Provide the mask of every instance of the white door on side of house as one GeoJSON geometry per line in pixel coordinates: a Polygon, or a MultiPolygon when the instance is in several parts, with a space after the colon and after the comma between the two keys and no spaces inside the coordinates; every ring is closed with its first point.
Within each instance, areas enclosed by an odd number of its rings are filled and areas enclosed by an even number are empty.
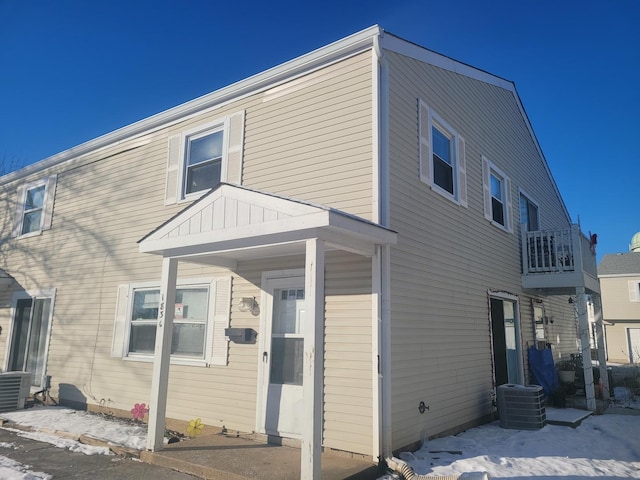
{"type": "Polygon", "coordinates": [[[299,438],[302,432],[303,398],[302,388],[303,374],[303,355],[304,339],[302,327],[305,315],[304,277],[269,279],[267,287],[268,299],[265,333],[262,340],[263,388],[266,393],[264,397],[264,427],[265,433],[282,437],[299,438]]]}
{"type": "Polygon", "coordinates": [[[53,297],[31,297],[25,296],[21,298],[16,298],[14,303],[9,352],[6,367],[7,371],[25,371],[31,373],[32,387],[41,387],[46,370],[46,362],[52,311],[53,297]]]}

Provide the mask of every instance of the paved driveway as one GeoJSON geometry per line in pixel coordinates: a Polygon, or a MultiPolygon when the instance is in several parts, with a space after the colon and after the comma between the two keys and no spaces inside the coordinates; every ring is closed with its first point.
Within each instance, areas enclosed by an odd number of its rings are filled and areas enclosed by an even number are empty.
{"type": "MultiPolygon", "coordinates": [[[[124,480],[134,479],[139,480],[194,480],[196,477],[174,471],[170,469],[144,463],[140,461],[113,455],[88,455],[77,453],[45,443],[22,437],[14,432],[0,428],[0,456],[6,457],[22,464],[32,472],[42,472],[51,476],[55,479],[124,480]]],[[[0,465],[6,463],[0,459],[0,465]]]]}

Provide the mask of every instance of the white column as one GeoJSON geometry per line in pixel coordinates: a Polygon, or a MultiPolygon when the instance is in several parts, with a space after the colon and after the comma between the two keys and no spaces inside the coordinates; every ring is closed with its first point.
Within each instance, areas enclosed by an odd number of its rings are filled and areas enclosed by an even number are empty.
{"type": "Polygon", "coordinates": [[[323,419],[323,377],[324,355],[324,270],[325,266],[324,251],[324,242],[317,239],[308,239],[306,243],[305,290],[305,320],[303,325],[304,337],[303,384],[303,400],[304,410],[302,430],[301,461],[301,480],[321,480],[321,462],[323,419]]]}
{"type": "Polygon", "coordinates": [[[583,367],[585,386],[586,405],[588,410],[595,411],[596,406],[590,350],[590,339],[589,324],[587,306],[587,299],[584,286],[576,288],[576,301],[577,311],[583,367]]]}
{"type": "Polygon", "coordinates": [[[176,283],[178,260],[173,258],[163,258],[159,305],[158,320],[156,332],[155,346],[149,414],[149,419],[147,439],[147,449],[154,451],[162,449],[164,436],[166,411],[166,407],[173,323],[175,311],[175,306],[176,283]]]}
{"type": "Polygon", "coordinates": [[[604,388],[602,393],[604,401],[610,399],[609,392],[609,388],[610,388],[607,369],[605,347],[603,322],[601,296],[597,294],[592,295],[595,320],[596,336],[596,342],[600,375],[601,381],[604,388]]]}

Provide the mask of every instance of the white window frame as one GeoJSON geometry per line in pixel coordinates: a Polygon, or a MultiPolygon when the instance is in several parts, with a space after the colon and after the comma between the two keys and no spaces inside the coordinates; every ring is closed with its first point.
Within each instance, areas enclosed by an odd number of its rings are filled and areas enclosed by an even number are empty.
{"type": "Polygon", "coordinates": [[[484,209],[485,217],[493,225],[500,229],[510,233],[513,233],[513,209],[511,195],[511,180],[505,173],[486,157],[482,156],[484,204],[484,209]],[[501,180],[501,187],[504,198],[503,203],[503,215],[504,225],[494,220],[493,209],[493,197],[491,189],[491,176],[493,175],[501,180]]]}
{"type": "Polygon", "coordinates": [[[179,176],[180,194],[180,201],[185,202],[194,200],[199,198],[213,187],[208,188],[190,193],[186,193],[187,185],[186,186],[189,149],[188,149],[190,139],[197,139],[221,131],[223,132],[222,149],[220,179],[220,183],[225,182],[227,178],[228,162],[228,153],[229,117],[223,119],[217,120],[195,128],[186,131],[181,134],[181,156],[179,176]]]}
{"type": "Polygon", "coordinates": [[[640,302],[640,281],[638,280],[629,280],[628,282],[629,296],[629,301],[633,303],[637,303],[640,302]]]}
{"type": "Polygon", "coordinates": [[[10,357],[12,353],[12,346],[15,324],[15,318],[18,301],[21,300],[31,299],[33,300],[46,298],[51,300],[45,344],[45,348],[43,353],[44,363],[44,369],[43,376],[40,380],[40,386],[31,386],[30,391],[33,393],[41,390],[45,378],[47,374],[48,360],[54,309],[55,308],[56,288],[24,291],[15,292],[12,297],[11,306],[10,323],[5,352],[4,366],[3,370],[8,371],[10,361],[10,357]]]}
{"type": "Polygon", "coordinates": [[[467,207],[467,188],[466,173],[465,140],[454,128],[423,101],[419,99],[419,151],[420,179],[425,183],[429,185],[432,190],[447,199],[461,206],[467,207]],[[435,182],[434,167],[433,129],[435,129],[450,141],[450,154],[451,158],[453,194],[435,182]]]}
{"type": "MultiPolygon", "coordinates": [[[[216,294],[215,279],[211,278],[198,278],[196,279],[180,279],[176,281],[176,289],[189,288],[201,288],[205,287],[209,290],[207,310],[207,316],[205,324],[204,343],[204,348],[203,357],[199,358],[185,356],[171,355],[170,364],[196,366],[209,366],[213,348],[214,315],[216,294]]],[[[130,339],[132,323],[133,299],[135,290],[150,290],[155,289],[160,290],[160,284],[157,282],[139,282],[129,284],[124,335],[124,345],[122,353],[122,358],[129,361],[148,362],[153,362],[155,354],[133,353],[129,352],[130,339]]],[[[181,322],[174,319],[174,324],[181,322]]]]}
{"type": "Polygon", "coordinates": [[[20,186],[17,193],[17,200],[13,236],[19,238],[26,238],[39,235],[45,230],[50,229],[53,202],[53,198],[57,177],[53,175],[20,186]],[[39,228],[31,232],[22,233],[25,215],[30,212],[26,211],[26,201],[28,191],[44,186],[43,202],[39,228]]]}
{"type": "MultiPolygon", "coordinates": [[[[537,216],[538,230],[542,229],[541,222],[540,207],[539,203],[533,200],[532,196],[523,190],[519,188],[518,205],[520,216],[520,223],[523,224],[522,212],[522,208],[521,201],[523,197],[528,202],[535,206],[537,210],[537,216]]],[[[527,227],[528,229],[528,224],[527,227]]]]}

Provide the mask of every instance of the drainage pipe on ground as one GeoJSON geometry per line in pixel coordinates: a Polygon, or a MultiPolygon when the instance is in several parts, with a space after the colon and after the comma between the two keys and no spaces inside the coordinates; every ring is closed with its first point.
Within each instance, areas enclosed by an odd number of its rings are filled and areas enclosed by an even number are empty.
{"type": "Polygon", "coordinates": [[[387,466],[395,472],[401,474],[405,480],[490,480],[490,475],[485,472],[466,472],[461,474],[457,474],[445,476],[421,475],[416,474],[411,466],[407,463],[395,457],[391,457],[386,459],[387,466]]]}

